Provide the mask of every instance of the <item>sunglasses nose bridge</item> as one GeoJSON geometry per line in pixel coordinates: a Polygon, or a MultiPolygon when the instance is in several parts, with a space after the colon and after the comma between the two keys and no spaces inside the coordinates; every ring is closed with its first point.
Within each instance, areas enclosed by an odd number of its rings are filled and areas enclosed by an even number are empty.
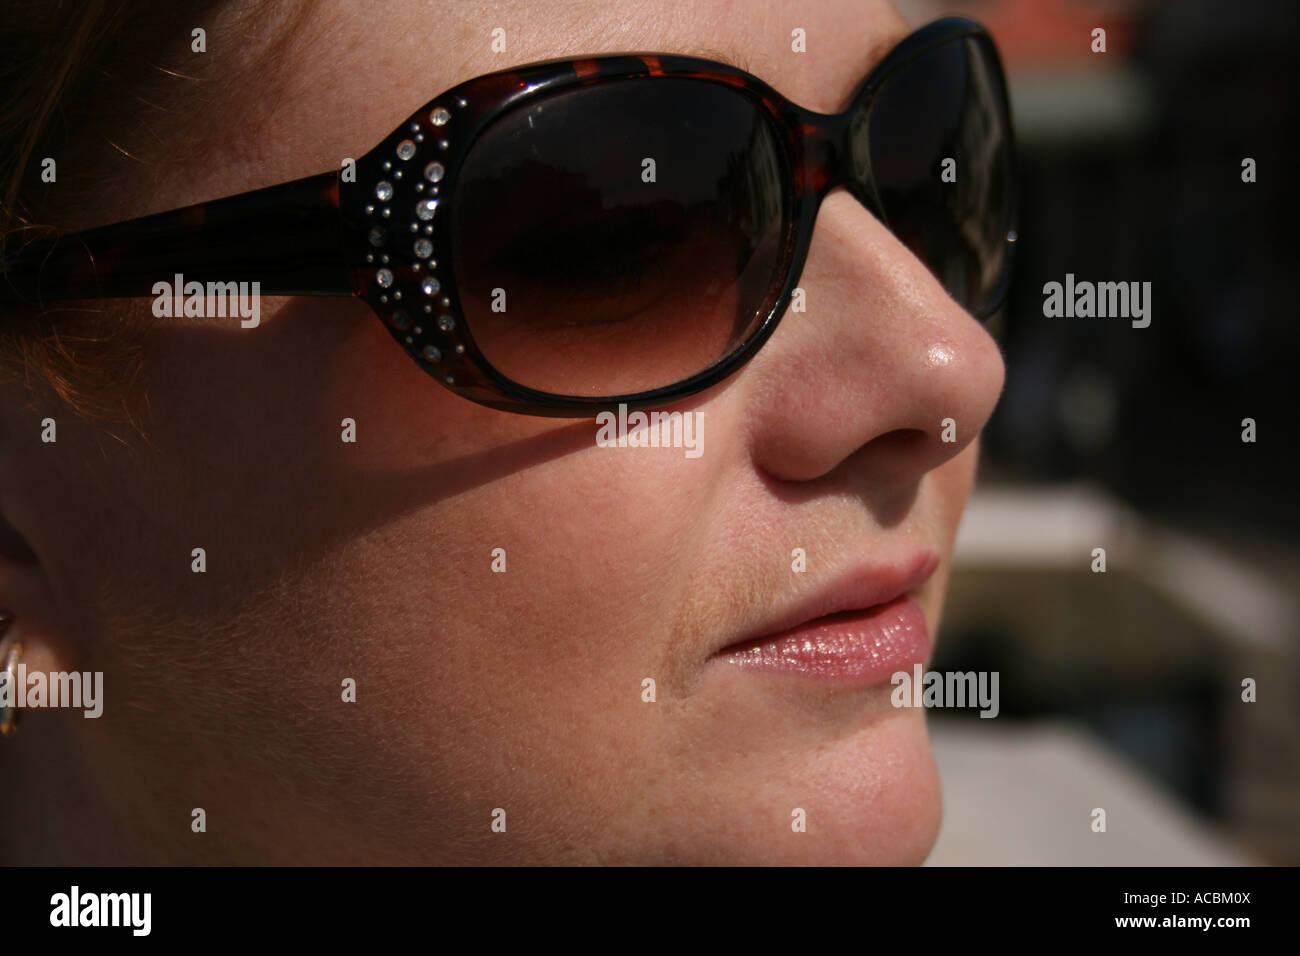
{"type": "Polygon", "coordinates": [[[831,190],[844,186],[875,214],[878,210],[872,178],[868,138],[868,112],[855,103],[854,107],[842,113],[833,115],[805,112],[800,119],[804,150],[805,176],[818,205],[831,190]]]}

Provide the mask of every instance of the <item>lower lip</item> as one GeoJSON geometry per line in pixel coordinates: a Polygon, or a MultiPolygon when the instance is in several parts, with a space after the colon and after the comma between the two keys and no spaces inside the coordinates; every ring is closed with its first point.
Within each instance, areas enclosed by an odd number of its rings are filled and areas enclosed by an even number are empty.
{"type": "Polygon", "coordinates": [[[859,611],[846,612],[819,618],[777,635],[766,636],[725,650],[719,654],[721,660],[743,669],[866,686],[885,682],[898,671],[910,671],[915,664],[924,662],[930,650],[930,640],[924,617],[918,605],[909,597],[902,597],[890,603],[859,611]]]}

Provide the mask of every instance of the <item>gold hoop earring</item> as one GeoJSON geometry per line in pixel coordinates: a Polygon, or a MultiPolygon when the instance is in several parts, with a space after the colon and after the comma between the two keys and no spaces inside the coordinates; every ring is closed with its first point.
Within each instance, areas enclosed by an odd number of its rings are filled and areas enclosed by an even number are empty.
{"type": "Polygon", "coordinates": [[[0,706],[0,736],[8,737],[16,731],[19,714],[17,705],[18,685],[18,669],[23,649],[22,644],[16,641],[6,647],[2,641],[14,618],[9,612],[0,610],[0,678],[7,686],[7,693],[14,701],[13,706],[0,706]]]}

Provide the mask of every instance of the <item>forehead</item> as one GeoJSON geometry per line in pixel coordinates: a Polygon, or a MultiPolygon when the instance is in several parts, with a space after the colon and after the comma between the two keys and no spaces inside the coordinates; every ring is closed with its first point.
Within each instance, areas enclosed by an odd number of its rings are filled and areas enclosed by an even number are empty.
{"type": "MultiPolygon", "coordinates": [[[[809,108],[825,111],[838,109],[874,61],[907,32],[906,24],[887,0],[700,0],[658,0],[593,4],[568,0],[519,3],[524,33],[509,54],[518,62],[555,56],[637,51],[680,53],[722,60],[752,72],[809,108]]],[[[482,72],[500,68],[499,57],[487,53],[485,43],[463,68],[482,72]]]]}
{"type": "Polygon", "coordinates": [[[749,71],[803,107],[823,112],[839,111],[873,64],[909,32],[909,26],[887,0],[543,0],[486,3],[481,0],[321,0],[289,23],[271,24],[260,19],[263,7],[232,4],[211,61],[213,82],[206,82],[196,108],[150,127],[128,151],[144,158],[143,164],[104,150],[104,172],[118,183],[88,226],[203,201],[341,167],[342,160],[364,155],[413,112],[445,90],[467,79],[539,60],[623,52],[679,53],[720,60],[749,71]],[[240,42],[257,35],[259,43],[240,42]]]}
{"type": "Polygon", "coordinates": [[[356,148],[367,148],[392,130],[402,119],[443,90],[471,77],[542,59],[636,51],[689,54],[729,62],[756,75],[799,104],[823,112],[839,110],[875,62],[910,30],[888,0],[820,0],[814,3],[773,0],[634,0],[594,3],[583,0],[532,0],[492,5],[454,0],[450,2],[375,5],[361,18],[354,0],[330,1],[316,25],[321,37],[296,45],[302,95],[320,96],[325,89],[344,107],[356,148]],[[348,41],[327,50],[321,41],[346,36],[348,41]]]}

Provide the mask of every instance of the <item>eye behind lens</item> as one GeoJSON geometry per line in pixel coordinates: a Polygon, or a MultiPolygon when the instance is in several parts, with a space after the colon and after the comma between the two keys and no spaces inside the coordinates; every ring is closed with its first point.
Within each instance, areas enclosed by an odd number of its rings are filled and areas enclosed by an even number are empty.
{"type": "Polygon", "coordinates": [[[691,77],[620,80],[545,94],[501,117],[477,139],[463,161],[448,212],[450,256],[468,328],[484,358],[501,374],[519,384],[555,395],[620,395],[666,387],[697,374],[732,353],[754,330],[779,278],[781,241],[790,212],[780,149],[770,121],[755,101],[731,87],[691,77]]]}

